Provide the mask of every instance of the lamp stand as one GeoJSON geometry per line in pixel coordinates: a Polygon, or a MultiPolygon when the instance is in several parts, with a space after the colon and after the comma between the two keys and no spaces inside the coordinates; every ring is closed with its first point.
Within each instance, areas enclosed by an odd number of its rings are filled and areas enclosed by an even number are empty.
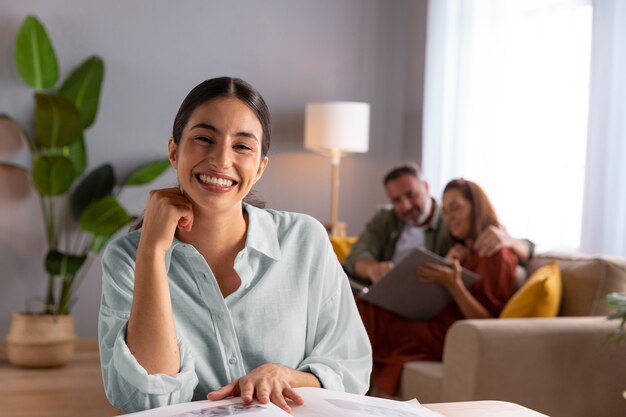
{"type": "Polygon", "coordinates": [[[345,237],[346,233],[346,223],[338,221],[338,211],[339,189],[339,182],[340,184],[339,176],[340,162],[341,158],[338,150],[332,154],[331,165],[331,218],[330,225],[327,225],[327,230],[329,230],[331,236],[345,237]]]}

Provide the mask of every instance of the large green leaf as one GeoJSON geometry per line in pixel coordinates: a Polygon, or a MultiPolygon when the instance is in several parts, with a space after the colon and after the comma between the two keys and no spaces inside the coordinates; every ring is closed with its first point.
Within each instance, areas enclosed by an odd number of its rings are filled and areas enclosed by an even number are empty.
{"type": "Polygon", "coordinates": [[[33,166],[33,180],[35,187],[39,193],[49,196],[54,196],[64,194],[70,189],[75,177],[74,165],[71,160],[64,156],[60,155],[38,155],[35,159],[33,166]]]}
{"type": "Polygon", "coordinates": [[[80,216],[79,223],[81,229],[99,235],[111,235],[125,225],[132,221],[132,218],[113,196],[107,196],[91,204],[80,216]]]}
{"type": "Polygon", "coordinates": [[[45,270],[51,275],[58,275],[62,276],[73,275],[77,273],[86,259],[86,255],[79,256],[66,254],[55,250],[50,250],[47,255],[45,261],[45,270]]]}
{"type": "Polygon", "coordinates": [[[58,78],[58,69],[56,56],[51,42],[48,36],[46,29],[36,17],[29,15],[24,20],[18,31],[15,46],[15,61],[17,70],[24,82],[38,90],[47,89],[53,87],[58,78]]]}
{"type": "Polygon", "coordinates": [[[124,183],[124,185],[131,186],[142,185],[151,182],[168,169],[171,165],[169,159],[164,159],[156,161],[144,165],[139,168],[133,172],[129,176],[124,183]]]}
{"type": "Polygon", "coordinates": [[[105,164],[95,169],[82,179],[78,186],[73,191],[71,197],[71,207],[74,218],[78,220],[85,209],[93,203],[112,193],[115,183],[115,179],[113,167],[109,164],[105,164]]]}
{"type": "Polygon", "coordinates": [[[93,124],[97,112],[102,81],[104,74],[104,65],[103,60],[96,56],[92,56],[84,62],[70,74],[58,92],[74,103],[80,114],[80,121],[82,129],[85,129],[93,124]]]}
{"type": "Polygon", "coordinates": [[[84,173],[87,165],[87,155],[85,143],[83,134],[81,133],[78,140],[71,145],[63,148],[62,153],[70,159],[74,165],[76,178],[80,176],[84,173]]]}
{"type": "Polygon", "coordinates": [[[35,137],[41,146],[48,148],[52,148],[69,146],[79,139],[81,132],[79,114],[74,104],[65,97],[58,95],[37,93],[35,96],[36,105],[35,110],[35,137]]]}

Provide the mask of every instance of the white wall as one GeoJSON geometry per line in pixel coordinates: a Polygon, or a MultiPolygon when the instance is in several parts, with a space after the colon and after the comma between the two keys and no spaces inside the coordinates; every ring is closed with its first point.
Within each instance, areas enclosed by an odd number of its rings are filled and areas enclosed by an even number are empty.
{"type": "MultiPolygon", "coordinates": [[[[200,81],[219,75],[238,76],[254,84],[264,96],[273,114],[273,132],[269,166],[256,191],[273,208],[309,213],[324,222],[330,215],[330,166],[327,160],[304,150],[302,143],[304,105],[313,100],[353,100],[371,103],[370,153],[348,157],[342,162],[340,218],[347,221],[349,234],[358,233],[377,205],[385,201],[380,178],[391,165],[419,157],[421,119],[421,86],[426,0],[404,1],[368,0],[159,1],[29,0],[0,3],[0,113],[9,113],[27,125],[33,111],[31,91],[20,81],[13,64],[14,35],[23,17],[32,12],[43,21],[56,48],[62,80],[73,67],[95,52],[105,60],[106,71],[97,123],[86,134],[91,168],[106,162],[112,163],[121,178],[136,165],[163,156],[174,115],[185,94],[200,81]]],[[[43,227],[35,195],[9,198],[0,194],[0,336],[7,332],[11,311],[22,310],[28,297],[43,297],[45,282],[42,260],[45,253],[43,227]]],[[[80,298],[73,311],[79,336],[95,338],[100,289],[100,271],[97,259],[78,293],[80,298]]],[[[141,211],[147,188],[123,194],[123,200],[135,213],[141,211]]],[[[171,173],[155,185],[164,187],[175,182],[171,173]]]]}

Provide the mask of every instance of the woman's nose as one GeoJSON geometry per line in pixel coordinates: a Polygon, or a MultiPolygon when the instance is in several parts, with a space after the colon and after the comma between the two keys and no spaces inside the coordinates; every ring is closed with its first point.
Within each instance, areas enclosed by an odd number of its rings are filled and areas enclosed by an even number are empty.
{"type": "Polygon", "coordinates": [[[232,162],[231,151],[230,147],[223,144],[216,147],[214,152],[212,156],[212,161],[216,168],[221,169],[229,168],[232,162]]]}

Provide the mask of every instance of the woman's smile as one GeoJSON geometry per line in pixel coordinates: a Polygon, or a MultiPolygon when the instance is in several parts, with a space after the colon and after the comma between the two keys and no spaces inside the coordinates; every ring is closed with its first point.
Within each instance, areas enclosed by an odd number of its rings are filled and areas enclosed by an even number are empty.
{"type": "Polygon", "coordinates": [[[229,177],[220,175],[200,173],[195,175],[197,180],[203,185],[210,186],[222,190],[226,191],[237,185],[238,183],[237,181],[229,177]]]}

